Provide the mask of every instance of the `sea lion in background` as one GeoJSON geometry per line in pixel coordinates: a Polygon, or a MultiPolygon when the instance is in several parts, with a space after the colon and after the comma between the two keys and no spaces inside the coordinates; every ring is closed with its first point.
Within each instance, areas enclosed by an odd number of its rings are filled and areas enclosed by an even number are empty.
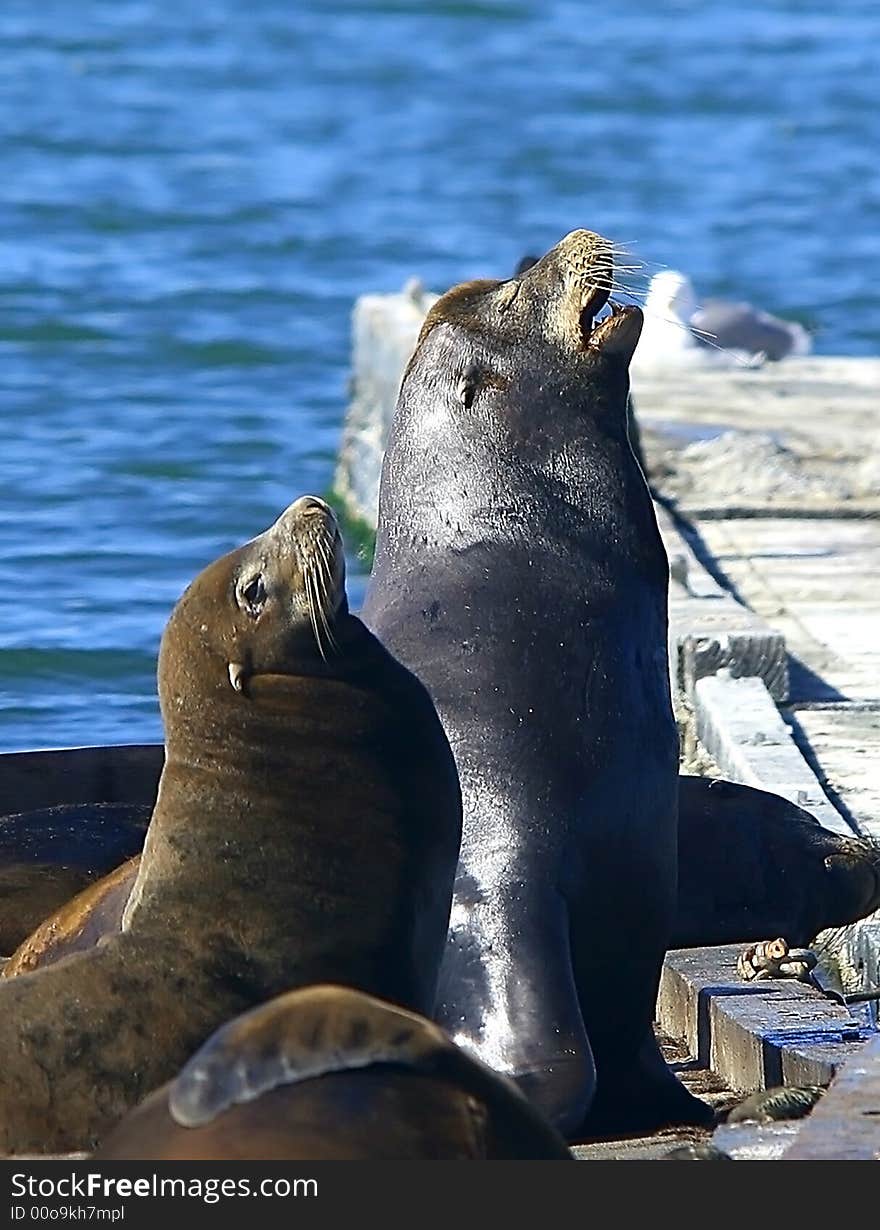
{"type": "MultiPolygon", "coordinates": [[[[774,793],[720,779],[679,775],[678,902],[669,948],[699,947],[760,940],[770,935],[785,937],[791,947],[807,946],[824,929],[849,925],[880,908],[880,847],[868,839],[842,836],[824,828],[810,813],[774,793]]],[[[125,903],[138,873],[138,855],[108,876],[87,888],[39,926],[11,957],[0,977],[11,977],[54,962],[66,955],[93,947],[103,936],[120,931],[125,903]]]]}
{"type": "Polygon", "coordinates": [[[156,1091],[117,1125],[93,1156],[100,1159],[177,1160],[442,1160],[519,1159],[573,1160],[563,1140],[510,1082],[452,1044],[443,1032],[427,1019],[343,986],[315,986],[287,993],[223,1026],[201,1047],[173,1081],[156,1091]]]}
{"type": "Polygon", "coordinates": [[[678,908],[669,947],[682,948],[754,941],[782,935],[792,947],[806,946],[825,928],[846,926],[880,908],[880,847],[866,838],[844,837],[825,829],[813,815],[782,797],[765,791],[719,779],[683,776],[679,777],[679,811],[678,908]]]}
{"type": "Polygon", "coordinates": [[[671,703],[667,656],[668,565],[648,489],[627,437],[628,368],[643,322],[638,307],[617,308],[597,325],[613,276],[611,247],[601,236],[576,230],[517,279],[469,283],[449,291],[431,308],[404,376],[382,472],[376,557],[363,611],[364,620],[429,689],[453,747],[463,791],[464,829],[450,929],[435,1014],[456,1041],[517,1080],[555,1125],[571,1136],[641,1130],[666,1122],[709,1122],[713,1112],[680,1085],[662,1059],[651,1027],[661,964],[672,930],[676,905],[678,739],[671,703]]]}
{"type": "Polygon", "coordinates": [[[74,896],[141,848],[152,808],[138,804],[95,802],[51,806],[0,817],[0,955],[9,956],[44,919],[74,896]]]}
{"type": "Polygon", "coordinates": [[[209,1033],[231,1017],[289,988],[327,980],[353,985],[422,1012],[432,1007],[445,938],[460,831],[460,796],[454,763],[439,720],[422,685],[347,611],[342,544],[334,516],[323,500],[303,496],[265,533],[207,567],[178,601],[163,635],[159,658],[159,694],[165,729],[166,761],[137,879],[126,906],[122,931],[91,951],[0,983],[0,1152],[59,1151],[91,1147],[114,1121],[175,1072],[209,1033]]]}
{"type": "Polygon", "coordinates": [[[18,947],[0,972],[0,980],[13,977],[52,965],[66,956],[91,949],[105,936],[121,932],[124,911],[140,869],[140,855],[135,855],[109,875],[90,885],[41,923],[18,947]]]}

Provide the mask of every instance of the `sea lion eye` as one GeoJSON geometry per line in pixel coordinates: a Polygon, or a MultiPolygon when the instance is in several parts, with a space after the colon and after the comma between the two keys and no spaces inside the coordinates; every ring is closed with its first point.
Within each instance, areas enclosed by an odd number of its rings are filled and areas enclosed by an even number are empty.
{"type": "Polygon", "coordinates": [[[463,371],[457,392],[459,400],[465,409],[470,409],[482,384],[482,373],[478,367],[471,365],[463,371]]]}
{"type": "Polygon", "coordinates": [[[258,574],[240,588],[240,596],[241,602],[251,616],[257,617],[261,612],[266,600],[266,590],[261,573],[258,574]]]}

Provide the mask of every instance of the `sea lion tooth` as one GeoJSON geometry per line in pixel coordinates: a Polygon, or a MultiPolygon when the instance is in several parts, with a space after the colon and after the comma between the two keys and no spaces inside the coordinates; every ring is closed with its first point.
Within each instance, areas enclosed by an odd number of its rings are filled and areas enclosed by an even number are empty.
{"type": "Polygon", "coordinates": [[[230,662],[228,665],[228,674],[230,682],[234,690],[240,693],[244,691],[246,676],[246,669],[243,664],[236,662],[230,662]]]}

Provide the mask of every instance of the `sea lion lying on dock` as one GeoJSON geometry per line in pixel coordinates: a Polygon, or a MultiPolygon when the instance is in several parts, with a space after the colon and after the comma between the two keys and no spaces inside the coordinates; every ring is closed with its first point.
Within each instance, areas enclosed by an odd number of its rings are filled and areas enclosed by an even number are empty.
{"type": "Polygon", "coordinates": [[[782,936],[794,947],[806,946],[824,929],[849,925],[880,908],[880,847],[866,838],[844,837],[825,829],[808,811],[773,793],[719,779],[681,776],[679,780],[679,818],[678,907],[670,948],[697,947],[765,939],[769,936],[782,936]]]}

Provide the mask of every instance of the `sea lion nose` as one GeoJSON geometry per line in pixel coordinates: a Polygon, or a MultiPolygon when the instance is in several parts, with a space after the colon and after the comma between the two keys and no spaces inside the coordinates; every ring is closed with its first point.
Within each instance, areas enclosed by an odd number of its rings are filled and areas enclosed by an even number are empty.
{"type": "Polygon", "coordinates": [[[334,512],[327,503],[318,497],[311,495],[304,495],[295,501],[287,511],[293,515],[307,516],[322,515],[335,520],[334,512]]]}
{"type": "Polygon", "coordinates": [[[279,521],[290,527],[310,525],[314,527],[322,527],[332,536],[338,529],[337,519],[332,507],[319,497],[311,495],[303,495],[293,503],[285,511],[279,521]]]}

